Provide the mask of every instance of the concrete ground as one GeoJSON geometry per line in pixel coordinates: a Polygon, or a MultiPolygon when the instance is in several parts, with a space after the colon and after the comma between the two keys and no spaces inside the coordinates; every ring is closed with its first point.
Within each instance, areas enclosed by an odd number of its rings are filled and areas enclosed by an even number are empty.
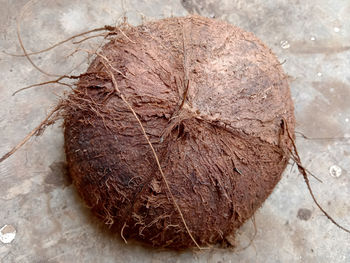
{"type": "MultiPolygon", "coordinates": [[[[117,237],[112,236],[89,212],[79,199],[65,172],[62,129],[59,124],[47,129],[41,137],[33,139],[8,160],[0,164],[0,262],[9,262],[281,262],[350,262],[350,235],[334,226],[314,204],[296,167],[289,166],[275,190],[255,216],[257,233],[252,244],[244,249],[254,234],[254,225],[250,220],[237,233],[237,250],[212,250],[200,252],[177,252],[147,249],[137,245],[125,244],[117,237]]],[[[192,12],[224,20],[253,32],[267,44],[277,55],[290,79],[297,123],[297,130],[311,137],[350,137],[350,2],[346,0],[312,0],[308,1],[292,0],[218,0],[175,0],[171,1],[153,0],[133,0],[124,2],[113,0],[93,1],[43,0],[31,2],[21,20],[21,35],[24,44],[29,51],[40,50],[60,40],[89,29],[117,22],[125,9],[130,23],[137,24],[148,19],[185,15],[192,12]]],[[[21,140],[32,129],[40,123],[63,91],[62,87],[55,85],[36,88],[11,96],[13,92],[22,87],[54,78],[39,73],[26,59],[0,53],[0,156],[21,140]]],[[[317,198],[325,209],[340,223],[350,229],[350,139],[308,140],[298,137],[297,143],[304,165],[321,179],[323,183],[310,179],[317,198]]],[[[70,43],[49,52],[32,57],[34,62],[47,72],[58,74],[83,71],[88,64],[84,51],[68,56],[76,46],[70,43]]],[[[16,33],[16,18],[27,1],[21,0],[0,0],[0,50],[9,53],[21,54],[16,33]]],[[[99,42],[95,40],[79,47],[83,49],[92,49],[99,42]]]]}

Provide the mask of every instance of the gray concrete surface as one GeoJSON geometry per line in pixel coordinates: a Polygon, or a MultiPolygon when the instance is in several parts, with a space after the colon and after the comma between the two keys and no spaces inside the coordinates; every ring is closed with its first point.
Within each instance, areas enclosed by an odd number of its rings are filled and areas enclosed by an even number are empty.
{"type": "MultiPolygon", "coordinates": [[[[90,215],[89,211],[80,201],[65,172],[62,128],[57,124],[47,130],[41,137],[33,139],[12,157],[0,165],[0,262],[277,262],[350,262],[350,235],[331,224],[313,203],[295,166],[288,167],[280,183],[261,209],[255,215],[257,233],[252,244],[248,248],[243,249],[254,235],[254,225],[250,220],[237,233],[237,251],[225,250],[214,250],[199,252],[178,252],[147,249],[136,245],[124,244],[120,239],[109,234],[108,230],[90,215]]],[[[183,15],[193,12],[226,20],[256,34],[276,53],[290,78],[298,130],[311,137],[337,137],[350,136],[350,4],[347,0],[312,0],[308,1],[292,0],[218,0],[176,0],[172,1],[150,0],[134,0],[123,2],[130,24],[142,23],[142,17],[149,19],[183,15]]],[[[42,120],[64,89],[56,85],[37,88],[11,96],[12,92],[24,86],[51,79],[36,70],[23,58],[10,56],[0,53],[0,155],[6,152],[42,120]]],[[[25,45],[29,51],[39,50],[77,33],[99,26],[115,23],[122,14],[123,6],[121,2],[113,0],[93,1],[43,0],[33,2],[21,20],[21,34],[25,45]]],[[[297,143],[304,165],[321,179],[323,184],[311,179],[315,194],[324,208],[342,224],[350,228],[350,139],[336,140],[306,140],[298,137],[297,143]]],[[[85,52],[81,51],[72,56],[68,56],[76,46],[68,44],[47,53],[33,56],[33,60],[47,72],[58,74],[83,71],[88,63],[85,52]]],[[[20,53],[16,32],[15,20],[27,0],[0,0],[0,51],[20,53]]],[[[99,42],[93,41],[79,47],[83,49],[92,49],[99,42]]]]}

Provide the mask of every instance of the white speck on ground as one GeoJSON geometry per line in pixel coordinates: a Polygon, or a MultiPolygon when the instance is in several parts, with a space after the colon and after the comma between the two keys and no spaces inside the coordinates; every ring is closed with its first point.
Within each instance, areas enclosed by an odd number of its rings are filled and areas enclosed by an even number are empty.
{"type": "Polygon", "coordinates": [[[336,177],[336,178],[340,177],[342,173],[342,169],[338,166],[336,165],[332,165],[331,167],[330,165],[329,172],[332,177],[336,177]]]}
{"type": "Polygon", "coordinates": [[[11,243],[14,239],[16,235],[16,229],[11,225],[4,225],[0,230],[0,241],[5,244],[7,244],[11,243]]]}
{"type": "Polygon", "coordinates": [[[290,48],[290,45],[288,41],[286,40],[282,40],[280,43],[281,48],[286,49],[290,48]]]}

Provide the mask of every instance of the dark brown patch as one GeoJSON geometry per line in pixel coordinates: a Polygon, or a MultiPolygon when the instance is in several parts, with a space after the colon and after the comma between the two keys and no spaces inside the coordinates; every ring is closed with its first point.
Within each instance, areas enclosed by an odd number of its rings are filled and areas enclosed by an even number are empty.
{"type": "Polygon", "coordinates": [[[312,214],[312,211],[308,209],[302,208],[301,207],[298,211],[297,216],[300,220],[302,220],[306,221],[310,219],[312,214]]]}
{"type": "Polygon", "coordinates": [[[47,186],[49,186],[49,188],[64,187],[68,186],[72,184],[72,181],[68,174],[67,164],[64,162],[53,162],[50,166],[50,168],[51,172],[49,172],[44,181],[47,186]]]}

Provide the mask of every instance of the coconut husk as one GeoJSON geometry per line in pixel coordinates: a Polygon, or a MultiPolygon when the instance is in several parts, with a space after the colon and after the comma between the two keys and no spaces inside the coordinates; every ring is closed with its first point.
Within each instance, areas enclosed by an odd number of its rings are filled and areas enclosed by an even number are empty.
{"type": "Polygon", "coordinates": [[[121,33],[104,46],[85,74],[80,79],[74,92],[69,96],[64,110],[65,148],[70,175],[81,197],[97,216],[118,230],[125,239],[136,239],[156,247],[185,248],[223,243],[259,208],[278,182],[287,164],[292,146],[285,129],[293,136],[295,123],[293,108],[288,82],[280,64],[275,55],[254,35],[227,23],[197,16],[180,18],[169,18],[135,27],[127,26],[121,28],[121,33]]]}

